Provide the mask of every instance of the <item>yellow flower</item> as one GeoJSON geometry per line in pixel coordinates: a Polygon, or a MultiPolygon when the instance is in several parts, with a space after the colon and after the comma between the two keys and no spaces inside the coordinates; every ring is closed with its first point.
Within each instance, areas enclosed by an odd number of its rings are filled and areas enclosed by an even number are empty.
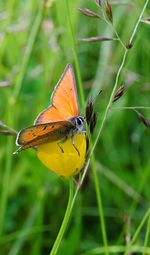
{"type": "Polygon", "coordinates": [[[43,144],[38,146],[37,153],[38,158],[41,160],[44,165],[52,171],[61,176],[66,177],[72,176],[78,174],[79,172],[83,167],[85,162],[86,150],[86,135],[84,134],[77,134],[74,136],[75,146],[76,147],[73,146],[71,137],[70,139],[69,137],[65,142],[61,143],[60,142],[58,146],[58,141],[43,144]]]}

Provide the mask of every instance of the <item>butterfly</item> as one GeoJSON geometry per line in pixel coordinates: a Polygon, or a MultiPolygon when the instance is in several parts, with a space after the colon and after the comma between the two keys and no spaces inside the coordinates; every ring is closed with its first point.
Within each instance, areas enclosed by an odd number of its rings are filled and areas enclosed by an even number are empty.
{"type": "Polygon", "coordinates": [[[51,97],[51,105],[46,109],[40,113],[34,123],[34,125],[23,129],[18,133],[16,140],[16,144],[21,147],[15,152],[19,152],[27,149],[36,147],[42,144],[58,141],[58,145],[61,151],[64,152],[60,144],[66,141],[65,140],[71,137],[72,144],[79,155],[80,153],[75,144],[75,140],[74,138],[76,134],[81,134],[86,133],[85,128],[85,118],[79,114],[79,110],[76,87],[74,72],[71,64],[68,64],[65,69],[60,79],[55,87],[51,97]]]}

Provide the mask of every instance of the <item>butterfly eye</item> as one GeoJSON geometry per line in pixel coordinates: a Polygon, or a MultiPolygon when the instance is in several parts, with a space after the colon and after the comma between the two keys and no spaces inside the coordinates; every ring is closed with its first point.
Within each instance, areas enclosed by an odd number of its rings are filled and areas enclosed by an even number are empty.
{"type": "Polygon", "coordinates": [[[76,118],[76,122],[78,126],[83,126],[85,122],[85,118],[81,116],[80,116],[76,118]]]}
{"type": "Polygon", "coordinates": [[[77,118],[77,123],[79,126],[83,123],[82,122],[80,118],[77,118]]]}

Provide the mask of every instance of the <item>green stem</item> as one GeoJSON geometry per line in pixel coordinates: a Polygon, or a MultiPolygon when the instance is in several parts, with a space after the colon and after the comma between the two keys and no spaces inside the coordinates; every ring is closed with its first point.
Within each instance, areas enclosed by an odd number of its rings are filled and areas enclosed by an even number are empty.
{"type": "Polygon", "coordinates": [[[126,50],[126,47],[118,34],[117,30],[116,29],[113,25],[114,24],[111,24],[113,28],[115,34],[118,40],[124,49],[126,50]]]}
{"type": "Polygon", "coordinates": [[[91,155],[92,155],[94,151],[98,141],[102,132],[104,125],[106,121],[107,116],[112,103],[113,99],[118,83],[121,72],[125,63],[126,58],[128,50],[126,49],[122,59],[122,61],[117,73],[115,83],[113,89],[111,93],[110,98],[107,105],[106,109],[104,113],[103,119],[100,127],[99,130],[98,134],[94,143],[93,147],[91,151],[91,155]]]}
{"type": "Polygon", "coordinates": [[[117,175],[111,170],[107,168],[103,165],[98,162],[95,163],[97,163],[96,165],[99,173],[104,176],[111,182],[115,185],[125,193],[129,196],[135,201],[137,202],[140,201],[145,201],[143,197],[128,184],[117,175]]]}
{"type": "Polygon", "coordinates": [[[106,7],[106,2],[104,2],[106,1],[102,2],[102,13],[104,18],[103,19],[113,30],[116,36],[118,41],[119,41],[122,46],[125,51],[126,49],[126,47],[118,34],[118,33],[112,22],[111,22],[107,19],[105,11],[106,7]]]}
{"type": "MultiPolygon", "coordinates": [[[[73,208],[74,204],[80,188],[85,178],[90,162],[91,157],[94,152],[96,146],[102,132],[104,125],[106,121],[107,116],[113,100],[113,97],[117,87],[121,72],[124,66],[128,51],[128,49],[125,49],[122,59],[121,64],[119,67],[116,77],[115,83],[106,108],[101,125],[99,129],[99,131],[94,144],[91,151],[90,155],[85,165],[83,173],[80,182],[80,186],[79,184],[74,194],[71,205],[71,209],[73,208]]],[[[141,12],[142,14],[142,15],[140,13],[140,15],[133,31],[130,38],[129,42],[132,43],[132,39],[133,40],[137,30],[138,26],[140,22],[140,19],[142,16],[147,5],[149,0],[147,0],[141,12]]]]}
{"type": "MultiPolygon", "coordinates": [[[[85,166],[81,180],[81,184],[83,183],[88,167],[90,163],[90,159],[92,155],[93,154],[98,141],[102,132],[109,110],[112,104],[114,95],[117,87],[121,72],[124,66],[127,55],[129,50],[127,49],[125,49],[120,66],[119,67],[116,77],[114,86],[109,99],[106,109],[104,113],[104,114],[100,128],[92,149],[88,160],[85,166]]],[[[130,38],[129,42],[132,43],[132,42],[134,38],[140,22],[140,20],[144,12],[149,1],[150,0],[147,0],[144,5],[137,22],[133,31],[130,38]]],[[[76,190],[75,196],[77,195],[76,193],[78,193],[78,190],[76,190]]],[[[73,200],[74,202],[74,199],[73,200]]]]}
{"type": "Polygon", "coordinates": [[[18,96],[21,89],[21,88],[25,75],[28,65],[33,49],[34,44],[39,31],[40,26],[43,18],[44,12],[44,6],[41,6],[40,10],[37,14],[33,23],[32,29],[31,29],[29,38],[28,40],[26,49],[24,57],[22,61],[22,64],[20,72],[18,76],[17,82],[14,91],[14,96],[16,100],[18,96]]]}
{"type": "Polygon", "coordinates": [[[145,215],[138,227],[136,231],[135,232],[135,233],[130,242],[129,242],[127,247],[126,248],[125,254],[123,255],[128,255],[132,245],[136,240],[142,228],[145,223],[145,222],[149,216],[150,214],[150,210],[149,208],[145,215]]]}
{"type": "Polygon", "coordinates": [[[124,107],[112,107],[112,110],[130,110],[141,109],[150,110],[150,107],[148,106],[124,106],[126,107],[122,106],[124,107]]]}
{"type": "Polygon", "coordinates": [[[100,189],[98,180],[98,176],[97,176],[95,160],[94,155],[93,155],[91,159],[91,163],[93,174],[95,187],[97,199],[98,208],[100,217],[100,222],[102,234],[103,243],[104,243],[105,254],[107,255],[109,254],[108,251],[108,244],[106,230],[105,219],[104,217],[103,206],[102,202],[100,189]]]}
{"type": "Polygon", "coordinates": [[[135,26],[133,31],[129,40],[129,44],[133,44],[132,43],[135,36],[140,23],[143,15],[147,6],[149,2],[149,0],[146,0],[141,12],[135,26]]]}
{"type": "Polygon", "coordinates": [[[143,255],[146,255],[146,251],[148,244],[148,242],[150,234],[150,212],[149,215],[147,227],[145,238],[144,244],[144,248],[143,255]]]}
{"type": "MultiPolygon", "coordinates": [[[[126,247],[127,246],[119,245],[115,245],[113,246],[109,246],[108,249],[111,254],[121,254],[125,251],[126,247]]],[[[93,254],[97,255],[104,254],[104,249],[105,251],[104,247],[97,247],[99,248],[95,248],[91,250],[86,251],[88,252],[81,253],[81,255],[92,255],[90,254],[95,255],[93,254]]],[[[144,252],[144,247],[139,245],[133,245],[131,248],[131,253],[136,254],[142,254],[143,250],[144,252]]],[[[146,249],[146,253],[147,255],[150,254],[150,249],[148,246],[146,249]]]]}
{"type": "Polygon", "coordinates": [[[13,143],[13,139],[12,137],[8,137],[7,139],[6,156],[6,160],[4,176],[2,184],[1,204],[0,221],[0,237],[1,237],[3,232],[5,219],[5,214],[6,210],[9,191],[9,184],[10,176],[12,161],[12,157],[13,143]]]}
{"type": "MultiPolygon", "coordinates": [[[[85,105],[85,100],[83,90],[82,82],[81,77],[78,60],[77,55],[76,43],[73,29],[70,14],[69,4],[68,0],[66,0],[66,10],[68,20],[68,24],[71,36],[73,53],[76,69],[78,81],[80,93],[82,106],[83,108],[85,105]]],[[[94,162],[94,155],[92,158],[92,163],[93,161],[92,167],[94,178],[94,183],[96,192],[97,200],[99,211],[100,219],[102,234],[102,238],[103,240],[106,253],[105,254],[107,255],[108,253],[108,247],[106,231],[104,216],[102,203],[100,189],[99,187],[97,175],[94,162]]],[[[74,201],[75,201],[80,185],[79,185],[77,189],[74,197],[74,201]]],[[[91,141],[90,143],[90,148],[91,146],[91,141]]]]}
{"type": "Polygon", "coordinates": [[[62,239],[67,227],[69,219],[70,219],[71,211],[72,211],[72,207],[73,191],[74,190],[73,187],[74,187],[73,183],[73,179],[71,177],[69,180],[69,196],[68,203],[64,218],[58,234],[54,244],[50,253],[50,255],[54,255],[56,254],[58,250],[62,239]]]}
{"type": "Polygon", "coordinates": [[[77,51],[75,38],[73,29],[70,15],[71,11],[70,13],[69,3],[68,0],[65,0],[66,4],[66,10],[68,11],[66,11],[68,23],[70,34],[72,36],[70,36],[72,43],[73,56],[74,58],[76,70],[78,82],[80,94],[81,100],[81,105],[83,109],[85,105],[85,101],[83,89],[81,77],[79,65],[77,54],[77,51]]]}

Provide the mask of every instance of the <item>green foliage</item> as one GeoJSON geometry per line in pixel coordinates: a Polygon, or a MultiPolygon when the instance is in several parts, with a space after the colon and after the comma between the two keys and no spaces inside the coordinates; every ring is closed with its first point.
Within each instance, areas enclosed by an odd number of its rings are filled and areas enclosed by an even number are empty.
{"type": "MultiPolygon", "coordinates": [[[[48,106],[51,93],[67,63],[73,63],[78,83],[78,95],[82,112],[84,112],[84,97],[95,96],[102,90],[95,103],[98,119],[93,138],[93,144],[103,122],[109,99],[116,80],[116,76],[125,51],[123,45],[127,45],[138,18],[146,1],[118,1],[118,5],[112,4],[113,26],[104,20],[86,16],[80,13],[77,8],[87,8],[101,15],[101,9],[94,0],[62,1],[48,0],[29,1],[1,0],[0,6],[0,84],[5,81],[9,85],[5,87],[0,87],[0,120],[15,130],[19,130],[32,124],[39,112],[48,106]],[[117,37],[119,33],[119,40],[90,42],[78,41],[78,38],[85,38],[101,36],[117,37]]],[[[129,254],[127,248],[134,254],[150,254],[149,236],[150,226],[149,196],[150,168],[149,148],[150,130],[143,125],[133,110],[125,107],[136,106],[149,107],[150,87],[150,46],[149,42],[150,26],[140,22],[133,41],[133,47],[128,50],[126,59],[117,84],[117,88],[124,83],[126,87],[124,95],[117,101],[113,103],[106,119],[95,149],[91,164],[82,187],[78,192],[77,199],[72,211],[70,221],[57,254],[108,254],[107,250],[112,254],[129,254]]],[[[11,154],[16,150],[15,137],[0,136],[0,243],[0,254],[19,255],[34,255],[49,254],[59,230],[65,213],[68,196],[68,181],[61,179],[46,169],[38,160],[34,151],[29,150],[16,155],[11,154]]],[[[150,119],[150,108],[136,109],[144,115],[146,119],[150,119]]],[[[147,5],[143,18],[148,17],[150,5],[147,5]]],[[[109,1],[110,4],[116,1],[109,1]]]]}

